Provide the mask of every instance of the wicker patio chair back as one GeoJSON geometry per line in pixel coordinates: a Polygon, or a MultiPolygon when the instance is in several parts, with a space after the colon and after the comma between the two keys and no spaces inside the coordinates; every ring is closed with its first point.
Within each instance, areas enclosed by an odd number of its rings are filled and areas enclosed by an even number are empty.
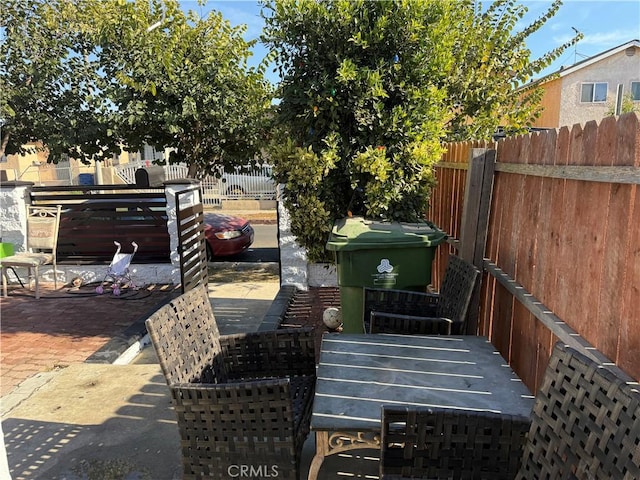
{"type": "Polygon", "coordinates": [[[451,320],[444,318],[426,318],[424,317],[372,311],[370,314],[370,328],[369,332],[372,334],[383,333],[398,333],[416,335],[451,335],[452,324],[451,320]]]}
{"type": "Polygon", "coordinates": [[[184,293],[158,310],[146,320],[146,327],[155,349],[161,367],[168,384],[189,383],[202,383],[215,384],[227,381],[227,374],[221,352],[220,335],[205,285],[184,293]]]}
{"type": "Polygon", "coordinates": [[[464,328],[471,301],[480,276],[478,269],[472,264],[455,255],[450,255],[448,259],[446,270],[440,290],[439,300],[437,305],[436,316],[450,319],[453,323],[452,333],[465,333],[464,328]]]}
{"type": "Polygon", "coordinates": [[[450,254],[439,294],[435,294],[405,290],[364,288],[363,322],[365,331],[372,333],[442,334],[452,333],[457,334],[465,333],[466,318],[472,298],[480,277],[480,273],[475,266],[456,256],[450,254]],[[374,312],[375,321],[370,320],[372,312],[374,312]],[[388,315],[378,316],[378,312],[388,315]]]}
{"type": "Polygon", "coordinates": [[[532,422],[524,452],[521,470],[517,476],[517,480],[560,479],[601,479],[634,480],[640,479],[640,391],[637,383],[628,378],[622,378],[606,367],[595,362],[571,348],[558,343],[554,348],[541,387],[537,393],[532,415],[532,422]]]}
{"type": "Polygon", "coordinates": [[[61,210],[61,206],[50,207],[28,205],[26,223],[27,221],[26,251],[2,258],[0,260],[4,296],[7,297],[7,269],[17,267],[23,267],[28,269],[28,278],[34,277],[35,297],[40,298],[39,281],[39,267],[49,264],[53,265],[54,288],[57,289],[57,247],[61,210]]]}
{"type": "Polygon", "coordinates": [[[280,329],[229,335],[219,335],[205,286],[186,293],[164,306],[147,320],[147,327],[168,384],[180,434],[184,480],[227,480],[231,478],[277,478],[281,480],[299,480],[302,449],[310,428],[311,409],[315,390],[315,361],[313,328],[280,329]]]}
{"type": "Polygon", "coordinates": [[[522,457],[522,449],[530,422],[527,417],[500,414],[491,412],[469,411],[442,408],[382,406],[382,419],[380,475],[381,480],[397,480],[414,478],[512,480],[518,470],[522,457]]]}

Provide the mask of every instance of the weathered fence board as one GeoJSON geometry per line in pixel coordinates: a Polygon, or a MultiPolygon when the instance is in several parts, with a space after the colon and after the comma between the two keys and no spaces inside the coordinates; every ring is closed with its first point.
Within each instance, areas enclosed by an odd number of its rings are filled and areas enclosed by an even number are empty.
{"type": "MultiPolygon", "coordinates": [[[[619,240],[627,233],[627,219],[621,215],[615,215],[615,211],[620,211],[628,208],[628,187],[622,185],[618,186],[609,185],[603,200],[608,209],[607,216],[600,221],[603,238],[603,247],[601,265],[601,288],[597,295],[598,300],[597,323],[601,329],[598,339],[598,347],[603,353],[611,358],[616,359],[620,330],[620,318],[622,303],[622,290],[613,287],[623,277],[625,264],[623,256],[623,246],[619,240]]],[[[596,152],[597,157],[605,164],[616,164],[620,157],[616,154],[617,140],[617,125],[614,117],[609,117],[600,124],[596,152]]]]}
{"type": "MultiPolygon", "coordinates": [[[[622,260],[625,264],[622,285],[622,307],[620,316],[621,326],[617,362],[624,370],[633,372],[635,379],[640,378],[640,209],[640,195],[637,185],[629,186],[625,185],[621,187],[628,195],[629,200],[627,212],[629,212],[628,223],[628,235],[620,239],[625,246],[622,260]]],[[[638,116],[627,115],[621,118],[618,124],[618,132],[617,157],[620,164],[629,165],[640,169],[640,128],[638,116]]]]}
{"type": "MultiPolygon", "coordinates": [[[[555,290],[555,258],[549,253],[541,256],[538,252],[550,252],[555,248],[556,244],[553,238],[543,226],[550,226],[556,210],[556,201],[553,197],[554,191],[558,191],[556,187],[561,181],[557,179],[542,177],[540,181],[540,190],[536,237],[536,244],[537,264],[532,280],[532,291],[542,303],[547,302],[555,290]]],[[[535,337],[537,341],[536,371],[535,384],[538,385],[542,378],[556,338],[547,327],[536,321],[535,328],[535,337]]],[[[553,130],[537,137],[541,140],[540,153],[540,162],[545,166],[554,166],[556,158],[557,130],[553,130]]]]}
{"type": "MultiPolygon", "coordinates": [[[[478,332],[492,336],[493,342],[531,389],[537,388],[553,344],[559,338],[572,343],[576,331],[591,345],[610,358],[635,378],[640,378],[640,196],[637,192],[640,175],[640,128],[637,114],[595,122],[503,140],[498,145],[490,214],[486,237],[485,256],[505,273],[501,284],[485,274],[483,281],[478,332]],[[512,278],[526,293],[515,295],[504,278],[512,278]]],[[[459,204],[467,184],[472,185],[475,179],[465,179],[470,173],[459,167],[460,162],[469,162],[469,150],[478,144],[450,144],[437,171],[438,181],[429,218],[455,238],[459,234],[461,221],[459,204]]],[[[447,251],[443,248],[438,257],[446,258],[447,251]]]]}

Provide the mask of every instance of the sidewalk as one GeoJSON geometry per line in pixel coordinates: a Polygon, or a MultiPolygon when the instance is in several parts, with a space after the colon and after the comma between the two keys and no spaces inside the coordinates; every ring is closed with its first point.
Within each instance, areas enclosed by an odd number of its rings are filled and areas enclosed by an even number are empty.
{"type": "Polygon", "coordinates": [[[214,213],[218,213],[238,216],[255,224],[275,224],[277,221],[277,211],[274,204],[273,208],[258,208],[258,201],[239,201],[226,202],[222,207],[216,207],[205,205],[205,211],[214,213]]]}

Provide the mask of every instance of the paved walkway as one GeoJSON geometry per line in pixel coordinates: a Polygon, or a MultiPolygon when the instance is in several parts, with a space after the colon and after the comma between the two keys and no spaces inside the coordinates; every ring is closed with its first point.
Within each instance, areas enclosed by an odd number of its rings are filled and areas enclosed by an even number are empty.
{"type": "MultiPolygon", "coordinates": [[[[117,297],[109,294],[97,295],[92,286],[75,289],[64,287],[54,290],[52,284],[42,284],[43,295],[37,301],[30,290],[21,288],[12,288],[8,298],[0,298],[1,329],[0,334],[0,395],[4,400],[12,392],[24,381],[36,374],[63,368],[69,365],[86,361],[110,342],[126,341],[143,331],[139,325],[136,333],[130,330],[138,320],[142,319],[177,292],[169,285],[151,285],[143,289],[117,297]]],[[[96,362],[112,363],[115,357],[95,358],[96,362]]]]}
{"type": "MultiPolygon", "coordinates": [[[[21,384],[0,399],[3,411],[2,422],[12,480],[82,480],[86,479],[115,480],[176,480],[181,478],[181,461],[178,431],[167,388],[152,348],[144,348],[129,364],[87,363],[88,357],[100,362],[111,356],[114,344],[110,338],[126,337],[135,327],[137,319],[146,317],[153,295],[135,302],[108,298],[23,300],[17,297],[23,319],[13,318],[15,305],[11,300],[2,304],[2,369],[13,372],[14,381],[21,384]],[[22,344],[22,362],[31,367],[20,375],[18,365],[4,349],[10,345],[22,344]],[[5,321],[9,321],[15,326],[5,343],[5,321]],[[42,368],[40,372],[29,377],[32,367],[42,368]],[[102,349],[102,355],[92,355],[91,349],[102,349]],[[60,302],[70,304],[63,308],[56,307],[60,302]]],[[[279,289],[277,278],[254,281],[227,276],[225,280],[209,284],[209,291],[217,321],[223,334],[255,330],[279,289]]],[[[377,478],[378,462],[374,451],[359,451],[326,459],[318,480],[334,480],[344,478],[377,478]]],[[[314,437],[310,435],[303,452],[302,469],[304,479],[315,450],[314,437]]],[[[160,303],[173,293],[159,287],[153,294],[160,303]]]]}

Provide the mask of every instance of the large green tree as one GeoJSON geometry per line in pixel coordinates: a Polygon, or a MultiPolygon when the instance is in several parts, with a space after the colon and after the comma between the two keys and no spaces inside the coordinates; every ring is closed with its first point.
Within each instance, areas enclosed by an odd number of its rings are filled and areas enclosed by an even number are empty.
{"type": "Polygon", "coordinates": [[[117,139],[112,136],[112,111],[108,99],[101,94],[104,84],[99,71],[97,59],[92,54],[94,46],[83,33],[72,28],[72,22],[65,15],[68,2],[51,0],[1,0],[0,5],[0,119],[2,132],[0,154],[24,153],[36,147],[24,148],[30,142],[37,142],[49,151],[49,160],[56,161],[64,154],[85,161],[95,157],[99,159],[119,151],[117,139]]]}
{"type": "Polygon", "coordinates": [[[535,118],[539,91],[515,91],[558,56],[571,42],[533,61],[524,41],[550,18],[561,4],[556,0],[542,17],[520,31],[513,31],[527,10],[514,0],[497,0],[486,7],[473,0],[322,1],[306,0],[271,0],[264,3],[265,26],[263,41],[269,46],[281,77],[276,125],[280,135],[270,150],[277,178],[284,186],[284,202],[290,212],[292,231],[313,261],[327,258],[324,246],[334,220],[351,212],[388,220],[415,221],[422,220],[434,182],[434,165],[442,155],[441,142],[453,139],[489,139],[500,124],[511,131],[522,131],[535,118]]]}
{"type": "Polygon", "coordinates": [[[243,27],[234,28],[215,10],[203,18],[190,11],[185,13],[177,0],[28,0],[28,4],[18,0],[2,0],[8,9],[6,36],[3,40],[0,73],[4,92],[2,99],[3,136],[9,153],[17,152],[26,141],[41,140],[49,152],[61,152],[82,160],[99,159],[123,148],[136,150],[146,143],[159,149],[172,148],[171,162],[188,162],[192,176],[201,176],[223,166],[228,169],[257,159],[265,133],[263,123],[271,98],[270,86],[264,79],[262,69],[247,68],[252,43],[243,40],[243,27]]]}
{"type": "Polygon", "coordinates": [[[395,2],[285,0],[266,3],[264,40],[272,49],[282,78],[277,123],[283,136],[271,150],[277,178],[284,186],[284,201],[291,214],[292,231],[314,261],[324,257],[324,246],[334,218],[346,216],[348,211],[393,220],[416,221],[420,219],[433,185],[433,164],[440,156],[446,118],[446,91],[441,81],[442,73],[451,69],[453,36],[447,27],[452,10],[451,3],[438,0],[415,2],[395,2]]]}
{"type": "MultiPolygon", "coordinates": [[[[231,167],[258,160],[265,133],[264,123],[271,100],[271,89],[263,74],[263,68],[249,68],[247,64],[253,42],[244,41],[244,27],[234,27],[217,12],[213,11],[203,19],[191,11],[185,14],[176,0],[153,1],[139,0],[128,2],[108,0],[96,6],[100,11],[99,36],[101,65],[107,77],[111,79],[110,96],[123,120],[122,135],[127,145],[138,146],[145,142],[159,148],[172,147],[171,161],[189,163],[191,174],[197,176],[215,172],[217,166],[231,167]]],[[[96,18],[85,9],[86,19],[96,18]]]]}

